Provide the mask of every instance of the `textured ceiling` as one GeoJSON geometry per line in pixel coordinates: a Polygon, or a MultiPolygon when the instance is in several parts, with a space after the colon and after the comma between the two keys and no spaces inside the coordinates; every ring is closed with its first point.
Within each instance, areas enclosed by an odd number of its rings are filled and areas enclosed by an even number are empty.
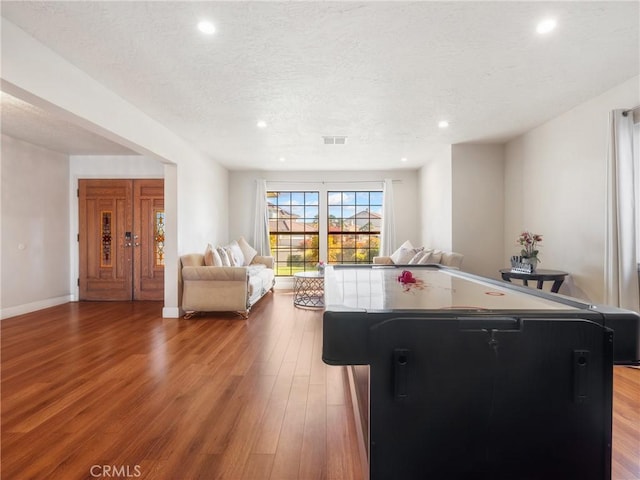
{"type": "Polygon", "coordinates": [[[3,92],[0,92],[0,117],[2,129],[2,133],[54,151],[69,155],[133,155],[135,152],[75,125],[60,119],[57,115],[23,101],[3,92]]]}
{"type": "Polygon", "coordinates": [[[111,2],[2,2],[2,15],[214,159],[232,169],[365,169],[416,168],[447,143],[505,141],[640,73],[639,2],[111,2]],[[535,34],[536,23],[547,15],[557,18],[558,28],[546,37],[535,34]],[[196,30],[196,22],[209,17],[218,31],[207,38],[196,30]],[[346,146],[322,144],[325,135],[346,135],[346,146]],[[436,123],[447,118],[451,127],[441,131],[436,123]],[[255,128],[259,118],[267,122],[267,129],[255,128]]]}

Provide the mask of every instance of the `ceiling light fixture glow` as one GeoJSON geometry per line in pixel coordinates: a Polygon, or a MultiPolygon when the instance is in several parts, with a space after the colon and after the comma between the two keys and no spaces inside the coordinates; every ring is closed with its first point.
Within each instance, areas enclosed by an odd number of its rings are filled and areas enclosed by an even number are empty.
{"type": "Polygon", "coordinates": [[[209,35],[215,33],[215,27],[212,22],[205,20],[203,20],[198,23],[198,29],[203,33],[209,35]]]}
{"type": "Polygon", "coordinates": [[[402,157],[404,158],[401,158],[401,162],[407,162],[407,158],[406,157],[402,157]]]}
{"type": "Polygon", "coordinates": [[[257,127],[262,129],[267,127],[267,123],[265,121],[261,120],[257,122],[257,127]]]}
{"type": "Polygon", "coordinates": [[[537,24],[536,30],[538,34],[546,34],[554,30],[557,24],[556,20],[552,18],[548,18],[548,19],[543,20],[537,24]]]}
{"type": "Polygon", "coordinates": [[[438,125],[439,128],[447,128],[449,126],[449,122],[445,120],[443,120],[439,122],[438,125]]]}
{"type": "Polygon", "coordinates": [[[279,161],[284,163],[286,160],[284,157],[281,157],[280,156],[279,161]]]}

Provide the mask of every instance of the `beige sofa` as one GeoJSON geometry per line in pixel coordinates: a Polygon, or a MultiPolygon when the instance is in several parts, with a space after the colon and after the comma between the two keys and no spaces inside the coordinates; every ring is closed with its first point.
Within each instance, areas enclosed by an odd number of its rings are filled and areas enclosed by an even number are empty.
{"type": "Polygon", "coordinates": [[[274,258],[256,255],[247,266],[205,266],[205,255],[195,253],[181,256],[181,273],[182,295],[181,305],[186,318],[190,318],[197,312],[237,311],[247,318],[251,307],[268,292],[273,290],[275,284],[274,269],[274,258]]]}
{"type": "Polygon", "coordinates": [[[454,252],[448,252],[439,250],[422,248],[414,248],[408,240],[390,256],[377,256],[373,258],[373,264],[389,265],[434,264],[438,264],[459,269],[461,268],[464,257],[464,255],[454,252]]]}

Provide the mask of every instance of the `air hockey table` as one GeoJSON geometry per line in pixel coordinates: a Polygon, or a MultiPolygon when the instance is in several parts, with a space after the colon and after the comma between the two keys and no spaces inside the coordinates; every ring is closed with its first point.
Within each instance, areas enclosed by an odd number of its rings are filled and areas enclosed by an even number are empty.
{"type": "Polygon", "coordinates": [[[640,315],[635,312],[580,302],[568,297],[477,276],[439,266],[344,266],[327,267],[325,271],[325,311],[323,317],[323,359],[326,364],[348,366],[367,458],[369,479],[491,479],[496,480],[611,479],[612,373],[613,364],[640,364],[640,315]],[[399,278],[405,269],[415,281],[399,278]]]}

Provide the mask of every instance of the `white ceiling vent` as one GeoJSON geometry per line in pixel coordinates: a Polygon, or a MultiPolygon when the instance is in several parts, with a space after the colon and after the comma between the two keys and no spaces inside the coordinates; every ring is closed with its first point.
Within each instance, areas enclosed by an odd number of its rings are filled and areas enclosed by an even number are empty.
{"type": "Polygon", "coordinates": [[[346,143],[347,137],[345,136],[322,136],[325,145],[345,145],[346,143]]]}

